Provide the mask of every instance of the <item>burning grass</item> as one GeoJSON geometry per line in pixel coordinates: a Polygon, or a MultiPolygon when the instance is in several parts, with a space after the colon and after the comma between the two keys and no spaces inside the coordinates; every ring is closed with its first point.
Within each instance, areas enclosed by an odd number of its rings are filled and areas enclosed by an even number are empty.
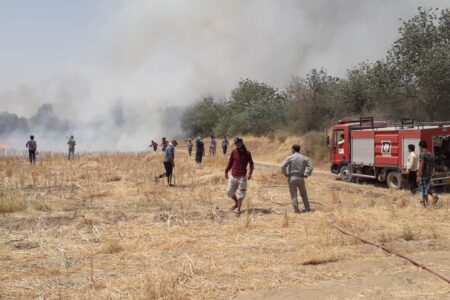
{"type": "MultiPolygon", "coordinates": [[[[1,172],[0,233],[0,295],[6,298],[52,298],[191,299],[219,299],[236,297],[241,291],[295,286],[323,281],[372,276],[374,272],[386,274],[411,268],[403,263],[393,267],[386,263],[364,269],[351,267],[368,258],[385,260],[384,254],[338,232],[329,225],[330,220],[362,236],[384,243],[406,248],[408,252],[425,252],[432,257],[436,251],[450,251],[449,196],[441,195],[441,207],[424,209],[405,191],[394,192],[372,186],[338,182],[331,176],[318,172],[306,182],[315,213],[293,215],[284,177],[278,175],[278,168],[256,166],[255,177],[249,184],[243,215],[239,219],[228,209],[232,204],[225,194],[226,184],[223,173],[227,157],[205,157],[205,162],[201,167],[182,153],[184,148],[178,147],[174,188],[167,187],[165,180],[154,182],[153,177],[162,172],[161,154],[147,153],[134,154],[104,153],[80,155],[69,164],[62,155],[42,156],[36,166],[31,166],[23,159],[1,157],[0,165],[4,171],[12,165],[11,171],[1,172]],[[340,264],[349,264],[343,269],[339,269],[340,264]]],[[[256,160],[270,160],[276,167],[284,155],[268,153],[267,139],[248,138],[247,143],[256,160]]],[[[286,138],[286,142],[276,145],[287,154],[294,138],[286,138]]],[[[446,287],[435,281],[433,287],[436,292],[446,291],[446,287]]],[[[420,287],[408,287],[413,295],[420,295],[420,287]]],[[[438,265],[449,272],[444,260],[438,265]]]]}

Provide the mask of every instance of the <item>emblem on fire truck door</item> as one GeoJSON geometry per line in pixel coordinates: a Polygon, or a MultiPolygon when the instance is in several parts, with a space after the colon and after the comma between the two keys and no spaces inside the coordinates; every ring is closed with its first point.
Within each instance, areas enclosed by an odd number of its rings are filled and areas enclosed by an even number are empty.
{"type": "Polygon", "coordinates": [[[391,141],[381,141],[381,152],[383,156],[391,156],[391,151],[392,147],[391,145],[391,141]]]}

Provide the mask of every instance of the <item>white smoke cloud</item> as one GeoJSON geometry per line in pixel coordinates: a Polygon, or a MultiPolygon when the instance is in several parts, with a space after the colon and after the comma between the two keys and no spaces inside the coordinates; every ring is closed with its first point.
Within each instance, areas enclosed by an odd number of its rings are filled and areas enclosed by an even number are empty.
{"type": "MultiPolygon", "coordinates": [[[[381,59],[397,35],[397,29],[401,23],[398,18],[410,18],[420,5],[444,8],[448,3],[440,0],[368,1],[350,0],[346,1],[240,0],[217,1],[207,0],[190,1],[180,0],[118,1],[108,13],[108,20],[102,29],[101,41],[90,52],[90,56],[71,65],[70,69],[44,78],[37,78],[34,84],[12,86],[0,92],[1,108],[30,118],[43,103],[51,103],[58,115],[74,124],[72,131],[79,140],[79,149],[143,150],[149,140],[176,134],[178,119],[161,118],[161,111],[168,107],[189,104],[207,94],[224,99],[240,79],[249,78],[265,82],[283,89],[293,75],[303,75],[311,69],[323,67],[333,74],[342,76],[346,69],[362,61],[381,59]]],[[[46,149],[64,149],[65,143],[48,141],[46,149]]]]}

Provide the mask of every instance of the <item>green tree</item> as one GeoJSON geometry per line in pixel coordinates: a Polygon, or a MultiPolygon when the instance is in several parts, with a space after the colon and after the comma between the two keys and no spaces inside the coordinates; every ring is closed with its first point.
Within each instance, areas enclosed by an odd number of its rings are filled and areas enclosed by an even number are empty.
{"type": "Polygon", "coordinates": [[[218,103],[216,103],[212,97],[206,97],[200,102],[194,104],[186,109],[181,118],[181,126],[184,131],[190,136],[194,136],[199,134],[205,136],[209,135],[214,134],[214,129],[221,115],[222,105],[218,103]]]}
{"type": "Polygon", "coordinates": [[[330,76],[323,70],[318,70],[314,69],[307,74],[306,78],[293,78],[287,90],[289,102],[289,115],[288,117],[291,129],[295,131],[306,132],[312,130],[320,130],[325,126],[329,126],[334,118],[339,115],[339,111],[343,108],[344,101],[342,99],[342,85],[338,78],[330,76]]]}
{"type": "Polygon", "coordinates": [[[220,133],[229,135],[240,134],[254,134],[258,135],[265,134],[272,132],[279,128],[285,122],[286,102],[287,102],[285,93],[280,92],[276,89],[264,83],[260,83],[252,80],[247,79],[240,81],[238,87],[232,91],[229,101],[225,104],[224,113],[221,118],[217,128],[220,133]]]}
{"type": "Polygon", "coordinates": [[[388,68],[392,69],[397,77],[395,81],[398,85],[397,87],[403,96],[403,108],[414,107],[414,109],[409,109],[410,113],[417,119],[428,120],[449,119],[450,115],[450,9],[445,9],[440,11],[436,10],[419,8],[418,14],[404,22],[399,30],[400,38],[395,41],[387,56],[387,62],[388,68]]]}

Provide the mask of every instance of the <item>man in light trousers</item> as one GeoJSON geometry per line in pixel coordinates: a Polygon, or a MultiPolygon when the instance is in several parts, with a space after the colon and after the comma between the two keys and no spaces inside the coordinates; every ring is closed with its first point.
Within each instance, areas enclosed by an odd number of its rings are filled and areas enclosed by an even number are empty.
{"type": "Polygon", "coordinates": [[[304,179],[312,175],[313,167],[311,163],[309,158],[301,154],[300,153],[300,145],[294,144],[292,147],[292,154],[285,159],[281,166],[282,174],[288,178],[288,183],[291,196],[291,199],[295,214],[300,212],[298,205],[297,194],[297,190],[299,190],[302,199],[305,207],[305,212],[310,212],[311,210],[307,193],[304,179]]]}

